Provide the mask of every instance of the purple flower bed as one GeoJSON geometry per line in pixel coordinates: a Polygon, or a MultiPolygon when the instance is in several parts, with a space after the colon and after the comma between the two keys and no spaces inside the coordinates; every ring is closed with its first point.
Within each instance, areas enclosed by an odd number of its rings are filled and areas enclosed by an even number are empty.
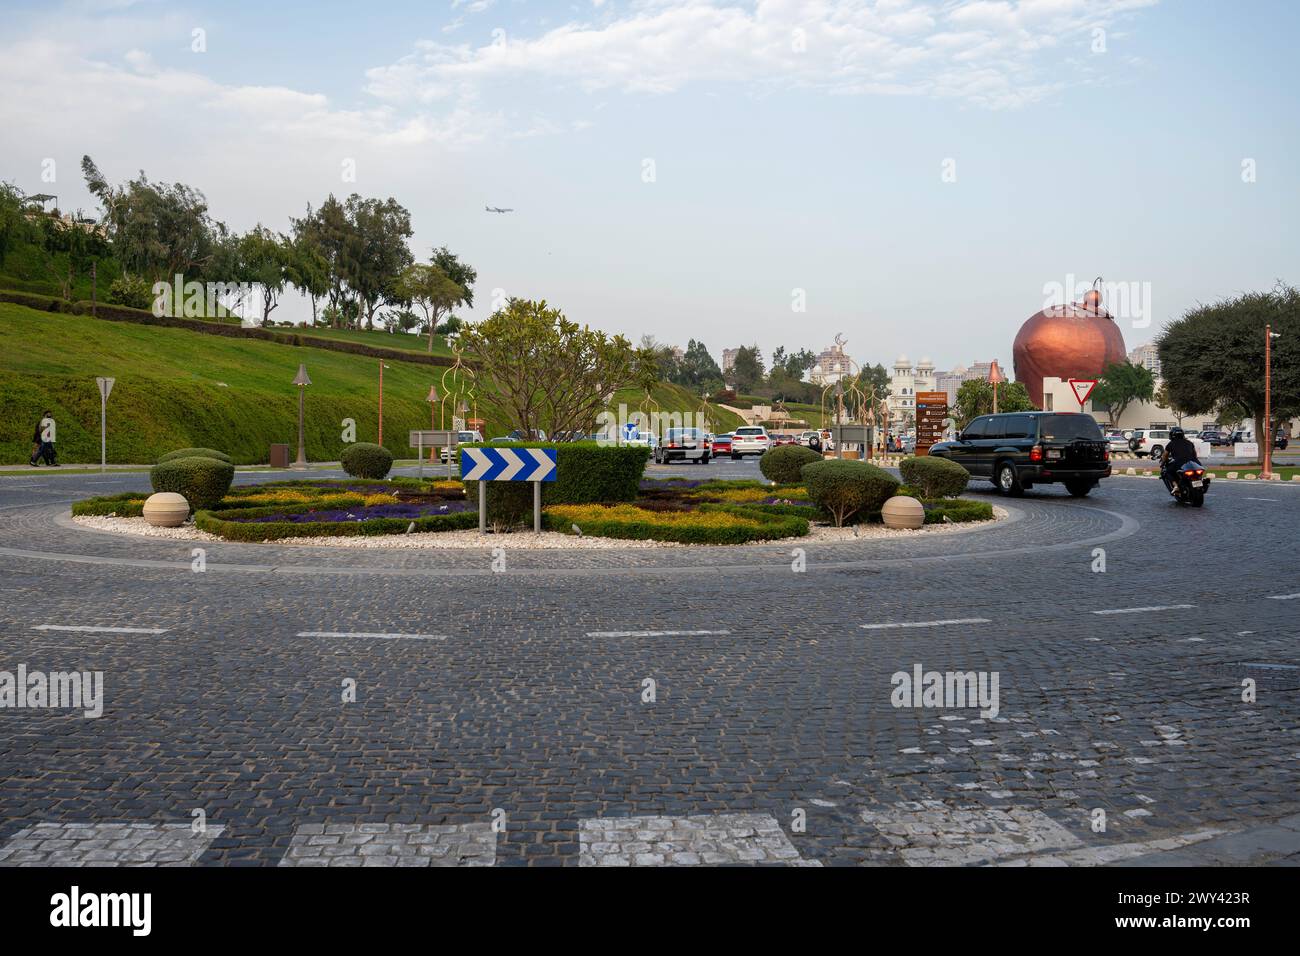
{"type": "Polygon", "coordinates": [[[463,500],[437,504],[415,503],[400,503],[341,509],[319,510],[270,515],[259,517],[229,516],[224,520],[262,523],[285,522],[289,523],[358,521],[381,518],[415,519],[466,511],[477,506],[463,500]]]}

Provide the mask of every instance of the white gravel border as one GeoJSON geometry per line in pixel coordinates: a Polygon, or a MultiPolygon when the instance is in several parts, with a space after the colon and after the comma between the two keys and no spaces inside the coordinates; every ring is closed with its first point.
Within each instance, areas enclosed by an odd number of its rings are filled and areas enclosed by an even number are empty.
{"type": "MultiPolygon", "coordinates": [[[[864,525],[845,529],[813,524],[807,536],[754,542],[738,545],[714,545],[569,535],[551,531],[480,535],[476,529],[375,536],[335,536],[286,538],[268,542],[235,542],[231,543],[346,548],[370,550],[435,549],[489,549],[500,546],[522,549],[562,550],[675,548],[729,548],[757,546],[848,543],[872,539],[890,539],[958,533],[976,530],[1006,519],[1009,512],[995,503],[993,521],[926,525],[916,530],[889,529],[881,525],[864,525]]],[[[227,540],[195,528],[191,521],[177,528],[152,527],[143,517],[73,516],[72,523],[91,530],[161,539],[218,542],[227,540]]]]}

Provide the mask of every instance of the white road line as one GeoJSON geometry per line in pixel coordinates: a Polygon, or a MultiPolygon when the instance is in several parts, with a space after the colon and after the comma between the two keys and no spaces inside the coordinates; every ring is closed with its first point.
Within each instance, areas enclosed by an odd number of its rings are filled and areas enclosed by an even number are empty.
{"type": "Polygon", "coordinates": [[[48,625],[38,625],[31,629],[42,631],[56,631],[79,632],[135,634],[160,634],[165,633],[170,629],[164,628],[139,628],[127,627],[48,625]]]}
{"type": "Polygon", "coordinates": [[[1187,609],[1197,607],[1193,604],[1174,604],[1176,605],[1153,606],[1100,610],[1091,612],[1096,615],[1109,615],[1135,613],[1172,610],[1177,609],[1187,609]]]}
{"type": "Polygon", "coordinates": [[[649,630],[642,631],[604,631],[586,632],[587,637],[611,638],[634,637],[687,636],[729,635],[732,631],[726,630],[665,630],[661,631],[649,630]]]}
{"type": "Polygon", "coordinates": [[[298,637],[337,638],[355,637],[360,638],[393,639],[431,640],[443,641],[447,639],[446,635],[375,632],[339,632],[308,631],[296,633],[298,637]]]}
{"type": "Polygon", "coordinates": [[[1245,497],[1244,500],[1259,501],[1274,502],[1279,499],[1260,498],[1254,497],[1245,497]]]}
{"type": "Polygon", "coordinates": [[[989,619],[981,618],[965,618],[961,619],[948,619],[918,622],[891,622],[859,625],[864,629],[922,628],[929,627],[955,625],[991,623],[989,619]]]}
{"type": "Polygon", "coordinates": [[[1287,600],[1300,599],[1300,593],[1291,593],[1293,594],[1276,595],[1268,596],[1268,599],[1277,600],[1287,600]]]}

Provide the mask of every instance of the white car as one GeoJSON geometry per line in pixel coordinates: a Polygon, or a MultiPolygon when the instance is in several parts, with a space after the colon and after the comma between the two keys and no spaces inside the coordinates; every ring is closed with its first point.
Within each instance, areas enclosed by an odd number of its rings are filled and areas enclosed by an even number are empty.
{"type": "Polygon", "coordinates": [[[1162,456],[1164,448],[1169,442],[1169,429],[1138,429],[1133,432],[1129,447],[1140,457],[1158,458],[1162,456]]]}
{"type": "MultiPolygon", "coordinates": [[[[461,431],[457,433],[457,438],[458,444],[476,443],[480,443],[484,442],[482,434],[475,430],[473,431],[461,431]]],[[[440,456],[442,462],[445,463],[451,460],[456,460],[459,454],[459,450],[445,447],[441,449],[440,456]]]]}
{"type": "Polygon", "coordinates": [[[732,439],[731,454],[732,459],[739,459],[747,454],[756,454],[760,455],[766,452],[770,446],[770,440],[765,428],[761,426],[743,426],[734,430],[732,439]]]}

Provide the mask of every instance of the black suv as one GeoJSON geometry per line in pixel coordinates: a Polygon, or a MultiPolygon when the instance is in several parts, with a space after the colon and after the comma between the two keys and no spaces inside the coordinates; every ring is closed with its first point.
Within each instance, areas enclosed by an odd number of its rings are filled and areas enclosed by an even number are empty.
{"type": "Polygon", "coordinates": [[[973,476],[990,478],[1001,493],[1016,497],[1035,484],[1061,482],[1073,497],[1084,497],[1102,478],[1110,476],[1109,446],[1097,422],[1088,414],[1057,412],[1022,412],[981,416],[973,420],[956,440],[933,445],[928,454],[958,462],[973,476]]]}

